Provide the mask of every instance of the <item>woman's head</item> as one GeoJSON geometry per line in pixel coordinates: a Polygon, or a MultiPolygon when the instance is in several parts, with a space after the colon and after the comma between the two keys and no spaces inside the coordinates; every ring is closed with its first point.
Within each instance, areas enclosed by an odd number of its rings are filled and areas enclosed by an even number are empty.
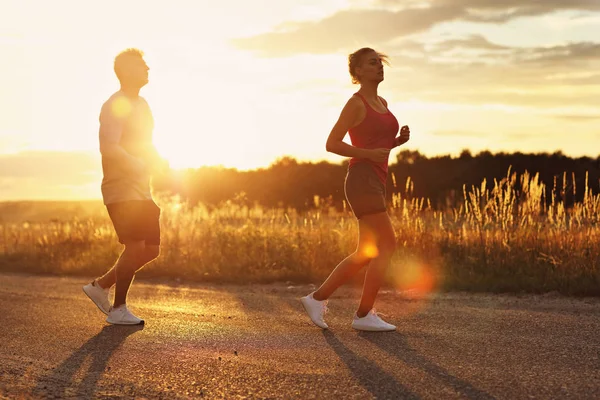
{"type": "Polygon", "coordinates": [[[387,55],[378,52],[370,48],[362,48],[349,55],[348,60],[349,72],[352,78],[352,83],[356,84],[365,82],[366,81],[374,81],[381,82],[383,79],[383,64],[389,65],[388,59],[387,55]]]}

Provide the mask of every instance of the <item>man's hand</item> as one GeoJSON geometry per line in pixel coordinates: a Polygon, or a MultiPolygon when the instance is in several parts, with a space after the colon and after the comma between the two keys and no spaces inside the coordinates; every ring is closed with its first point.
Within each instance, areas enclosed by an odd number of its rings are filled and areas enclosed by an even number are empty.
{"type": "Polygon", "coordinates": [[[153,167],[153,173],[163,175],[165,175],[170,172],[170,167],[169,163],[166,159],[158,157],[158,158],[154,160],[153,167]]]}

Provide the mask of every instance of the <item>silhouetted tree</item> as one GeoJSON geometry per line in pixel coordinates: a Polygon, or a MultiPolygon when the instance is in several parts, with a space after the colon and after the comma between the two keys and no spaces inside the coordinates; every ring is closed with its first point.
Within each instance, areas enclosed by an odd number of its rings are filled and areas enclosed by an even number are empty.
{"type": "MultiPolygon", "coordinates": [[[[404,190],[409,176],[414,186],[413,196],[428,198],[436,208],[459,204],[462,199],[462,187],[480,186],[483,179],[487,180],[488,187],[492,188],[495,180],[505,177],[509,168],[520,175],[526,171],[532,174],[539,173],[540,179],[547,187],[547,201],[551,201],[553,196],[566,199],[569,204],[582,198],[588,172],[588,185],[596,194],[600,190],[600,156],[596,158],[585,157],[569,158],[559,151],[552,153],[525,154],[518,152],[512,154],[483,151],[473,156],[469,150],[463,150],[456,159],[448,155],[427,158],[415,150],[403,150],[397,155],[396,163],[389,165],[390,177],[388,181],[388,195],[404,190]],[[394,188],[392,174],[397,184],[394,188]],[[557,190],[552,191],[555,183],[557,190]]],[[[299,209],[315,208],[315,196],[339,208],[343,205],[344,195],[343,185],[348,163],[333,164],[325,161],[316,163],[300,162],[288,155],[278,159],[267,168],[248,171],[241,171],[219,167],[204,167],[186,171],[175,183],[167,177],[155,180],[154,187],[167,192],[179,194],[193,203],[201,202],[211,207],[232,200],[246,204],[259,204],[266,207],[293,207],[299,209]]]]}

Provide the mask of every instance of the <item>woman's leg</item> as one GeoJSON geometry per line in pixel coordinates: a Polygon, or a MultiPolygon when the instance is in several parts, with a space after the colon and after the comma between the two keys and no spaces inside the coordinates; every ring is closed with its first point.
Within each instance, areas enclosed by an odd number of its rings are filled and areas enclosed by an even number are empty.
{"type": "Polygon", "coordinates": [[[350,255],[338,264],[329,276],[323,283],[318,290],[313,293],[314,300],[322,301],[327,299],[333,294],[335,290],[346,282],[376,257],[378,252],[377,245],[377,234],[375,230],[378,227],[371,222],[371,216],[365,216],[358,220],[359,224],[359,235],[357,248],[355,252],[350,255]]]}
{"type": "Polygon", "coordinates": [[[360,305],[357,312],[359,318],[366,316],[373,307],[378,292],[383,282],[386,270],[387,270],[396,247],[396,242],[395,233],[390,219],[387,213],[379,213],[365,216],[360,221],[369,228],[368,229],[374,233],[376,245],[377,254],[371,261],[366,274],[360,305]]]}

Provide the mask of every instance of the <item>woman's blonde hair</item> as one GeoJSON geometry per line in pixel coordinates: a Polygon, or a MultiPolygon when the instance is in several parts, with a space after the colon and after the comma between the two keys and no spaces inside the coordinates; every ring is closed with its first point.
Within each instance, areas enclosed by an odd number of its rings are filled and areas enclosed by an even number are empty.
{"type": "Polygon", "coordinates": [[[353,84],[358,84],[360,82],[355,72],[356,67],[360,66],[362,62],[364,57],[368,53],[375,52],[384,64],[389,65],[389,58],[387,55],[378,52],[371,48],[366,47],[358,50],[354,52],[348,56],[348,60],[349,72],[351,76],[353,84]]]}

